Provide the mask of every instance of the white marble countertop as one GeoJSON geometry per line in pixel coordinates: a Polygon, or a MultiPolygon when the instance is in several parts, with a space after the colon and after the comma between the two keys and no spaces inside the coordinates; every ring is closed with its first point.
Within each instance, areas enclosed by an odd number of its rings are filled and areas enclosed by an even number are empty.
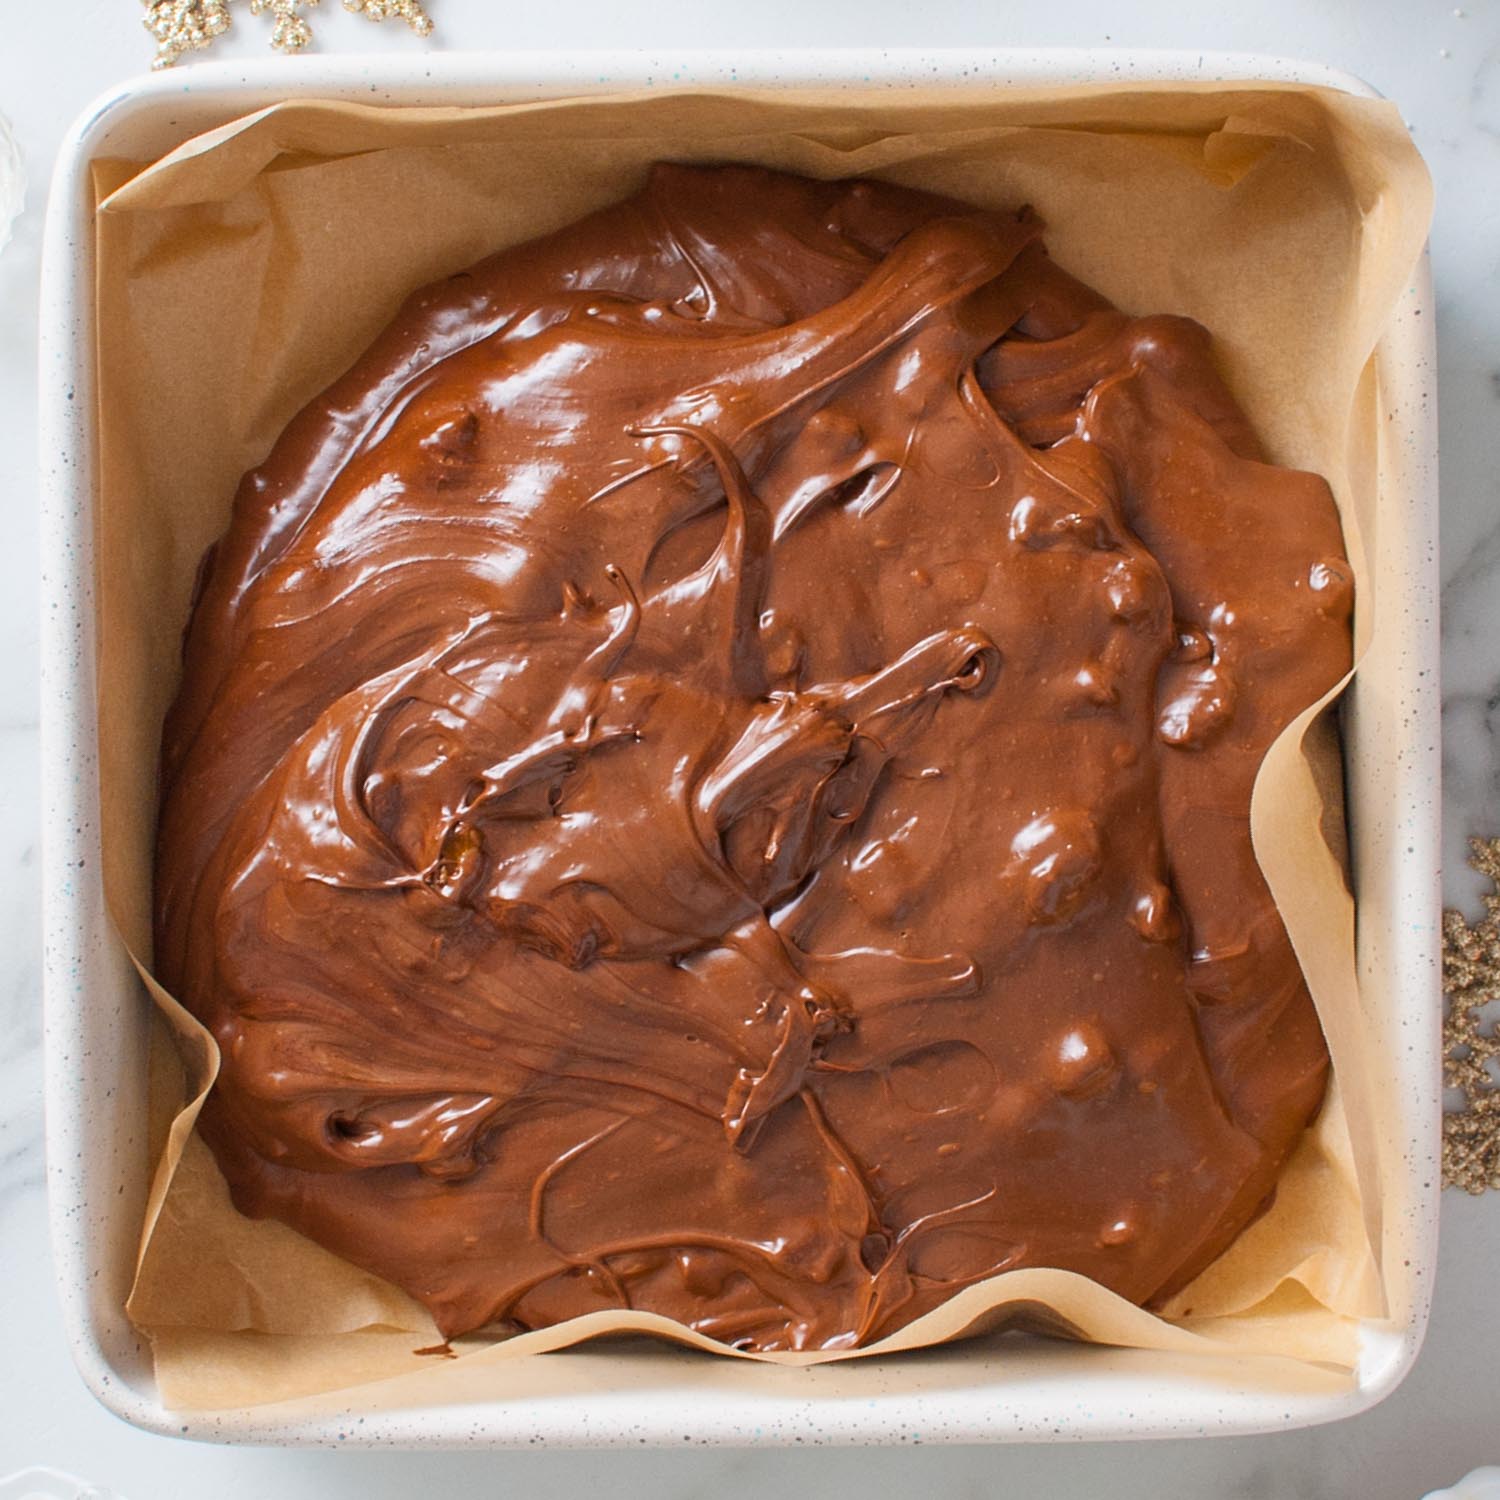
{"type": "MultiPolygon", "coordinates": [[[[36,313],[41,211],[51,161],[68,122],[97,93],[150,61],[138,0],[6,0],[0,7],[0,105],[22,145],[32,186],[12,243],[0,256],[0,501],[11,516],[12,542],[0,551],[0,738],[0,949],[12,956],[0,979],[0,1297],[0,1478],[34,1464],[71,1471],[137,1500],[188,1496],[382,1499],[424,1490],[460,1497],[506,1494],[688,1497],[732,1487],[793,1487],[835,1497],[917,1490],[942,1497],[1037,1492],[1068,1496],[1360,1496],[1364,1500],[1410,1500],[1500,1456],[1500,1196],[1445,1195],[1441,1260],[1432,1326],[1418,1367],[1392,1399],[1366,1415],[1332,1427],[1245,1439],[1122,1445],[874,1451],[438,1455],[219,1449],[172,1442],[129,1429],[94,1404],[72,1369],[60,1326],[47,1249],[41,1144],[37,806],[36,313]]],[[[565,11],[484,0],[429,0],[439,30],[431,45],[458,48],[785,46],[1120,45],[1242,50],[1318,59],[1362,76],[1399,103],[1435,175],[1439,197],[1432,241],[1440,346],[1447,891],[1451,903],[1472,905],[1478,885],[1462,863],[1466,832],[1500,833],[1500,100],[1500,0],[1246,0],[1234,7],[1188,6],[1180,0],[1075,0],[1066,10],[966,0],[765,0],[734,7],[717,0],[655,0],[649,8],[576,0],[565,11]]],[[[372,27],[326,4],[313,16],[327,48],[413,49],[421,45],[400,26],[372,27]]],[[[219,52],[246,56],[262,49],[269,26],[236,0],[237,34],[219,52]]]]}

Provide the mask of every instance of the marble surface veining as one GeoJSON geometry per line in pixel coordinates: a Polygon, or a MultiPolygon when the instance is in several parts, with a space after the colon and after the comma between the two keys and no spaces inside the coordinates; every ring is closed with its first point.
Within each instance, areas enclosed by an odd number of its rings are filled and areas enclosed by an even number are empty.
{"type": "MultiPolygon", "coordinates": [[[[0,46],[0,111],[12,119],[32,182],[25,211],[0,259],[0,498],[8,528],[0,576],[0,1096],[0,1474],[44,1462],[111,1486],[127,1497],[395,1497],[409,1494],[575,1496],[605,1486],[622,1500],[794,1486],[835,1497],[923,1491],[940,1497],[1045,1492],[1058,1495],[1415,1497],[1500,1454],[1500,1308],[1492,1274],[1500,1239],[1500,1199],[1446,1195],[1437,1297],[1427,1347],[1404,1387],[1376,1411],[1326,1429],[1211,1442],[970,1450],[467,1455],[229,1451],[170,1443],[127,1428],[95,1407],[72,1370],[62,1337],[47,1255],[41,1138],[37,808],[37,588],[35,390],[37,275],[45,179],[66,125],[91,97],[150,60],[136,0],[9,1],[0,46]]],[[[660,0],[647,12],[580,0],[568,9],[493,6],[492,0],[432,0],[437,45],[464,47],[632,46],[1041,45],[1200,47],[1318,58],[1364,77],[1398,101],[1432,167],[1439,193],[1432,252],[1437,289],[1442,486],[1446,882],[1449,901],[1472,906],[1479,887],[1462,863],[1465,833],[1500,833],[1500,0],[1441,5],[1428,0],[1250,0],[1232,10],[1146,0],[1129,7],[1078,0],[1063,14],[1045,8],[930,0],[919,9],[894,0],[770,0],[751,8],[705,0],[660,0]]],[[[401,50],[421,46],[400,27],[373,28],[326,6],[315,14],[325,46],[401,50]]],[[[223,52],[250,56],[264,45],[265,25],[238,8],[237,36],[223,52]]]]}
{"type": "Polygon", "coordinates": [[[1438,185],[1440,208],[1434,239],[1434,262],[1438,283],[1443,576],[1442,580],[1445,888],[1448,900],[1470,906],[1479,886],[1463,863],[1464,840],[1471,834],[1500,835],[1500,473],[1495,462],[1500,455],[1500,46],[1492,33],[1497,11],[1492,4],[1474,12],[1491,30],[1487,46],[1475,51],[1471,78],[1461,85],[1467,106],[1466,128],[1456,137],[1424,142],[1438,185]],[[1442,232],[1455,220],[1466,244],[1448,244],[1442,232]]]}

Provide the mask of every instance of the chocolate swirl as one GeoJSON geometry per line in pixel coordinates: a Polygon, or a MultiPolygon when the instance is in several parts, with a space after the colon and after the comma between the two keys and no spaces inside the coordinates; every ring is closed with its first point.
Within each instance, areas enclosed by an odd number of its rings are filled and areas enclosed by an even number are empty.
{"type": "Polygon", "coordinates": [[[1320,479],[1270,466],[1213,367],[1206,334],[1181,318],[1130,318],[1050,264],[1036,223],[869,182],[820,184],[754,169],[661,167],[640,196],[419,293],[352,371],[299,415],[238,495],[230,530],[206,560],[165,742],[156,901],[159,972],[220,1040],[224,1066],[201,1123],[244,1212],[277,1217],[422,1298],[444,1331],[535,1327],[605,1307],[651,1309],[747,1349],[840,1347],[875,1339],[1000,1270],[1046,1264],[1081,1272],[1140,1302],[1182,1285],[1249,1222],[1322,1095],[1327,1054],[1304,982],[1249,845],[1250,787],[1269,743],[1348,668],[1351,585],[1334,504],[1320,479]]]}

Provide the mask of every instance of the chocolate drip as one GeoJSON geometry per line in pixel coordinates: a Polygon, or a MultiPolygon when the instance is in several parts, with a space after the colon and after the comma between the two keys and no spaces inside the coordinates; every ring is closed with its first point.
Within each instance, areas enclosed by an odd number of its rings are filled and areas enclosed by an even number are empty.
{"type": "Polygon", "coordinates": [[[447,1337],[484,1325],[530,1328],[609,1306],[658,1311],[747,1349],[838,1347],[879,1338],[983,1277],[1023,1265],[1063,1266],[1143,1303],[1185,1283],[1254,1216],[1322,1093],[1327,1055],[1305,985],[1248,843],[1249,791],[1271,740],[1348,668],[1351,591],[1336,511],[1321,480],[1267,465],[1194,323],[1127,316],[1050,264],[1036,223],[869,182],[820,184],[752,169],[659,167],[640,196],[422,292],[347,376],[305,410],[245,484],[203,580],[164,742],[156,955],[162,977],[218,1036],[225,1064],[201,1123],[243,1211],[278,1217],[423,1299],[447,1337]]]}

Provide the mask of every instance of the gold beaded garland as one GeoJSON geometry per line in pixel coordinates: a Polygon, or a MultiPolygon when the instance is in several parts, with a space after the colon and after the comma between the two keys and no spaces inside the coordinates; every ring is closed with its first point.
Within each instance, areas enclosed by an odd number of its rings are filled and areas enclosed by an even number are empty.
{"type": "Polygon", "coordinates": [[[1443,921],[1443,988],[1449,999],[1444,1024],[1444,1084],[1463,1095],[1464,1107],[1446,1112],[1443,1120],[1442,1169],[1444,1186],[1458,1186],[1473,1194],[1500,1187],[1500,1073],[1493,1071],[1500,1062],[1500,1021],[1486,1018],[1490,1008],[1500,1002],[1500,839],[1471,840],[1471,865],[1494,882],[1496,889],[1484,897],[1485,916],[1472,926],[1456,911],[1447,911],[1443,921]]]}
{"type": "MultiPolygon", "coordinates": [[[[300,14],[301,0],[248,0],[251,14],[260,14],[269,11],[273,22],[271,41],[272,47],[288,52],[302,50],[311,40],[311,27],[300,14]]],[[[306,0],[310,4],[316,4],[319,0],[306,0]]]]}
{"type": "MultiPolygon", "coordinates": [[[[153,68],[168,68],[190,51],[205,48],[231,27],[229,0],[143,0],[146,10],[144,24],[158,44],[153,68]]],[[[272,22],[271,46],[291,53],[307,47],[312,39],[311,25],[302,13],[305,7],[317,4],[320,0],[247,0],[251,14],[267,14],[272,22]]],[[[402,20],[419,36],[430,35],[433,25],[420,0],[343,0],[344,9],[372,21],[402,20]]]]}
{"type": "Polygon", "coordinates": [[[418,0],[343,0],[344,8],[352,13],[361,14],[371,21],[382,21],[390,19],[404,20],[413,31],[422,36],[430,34],[432,30],[432,23],[418,0]]]}
{"type": "Polygon", "coordinates": [[[147,12],[144,23],[158,43],[153,67],[158,69],[173,65],[185,52],[208,46],[213,39],[228,29],[230,23],[226,0],[146,0],[147,12]]]}

